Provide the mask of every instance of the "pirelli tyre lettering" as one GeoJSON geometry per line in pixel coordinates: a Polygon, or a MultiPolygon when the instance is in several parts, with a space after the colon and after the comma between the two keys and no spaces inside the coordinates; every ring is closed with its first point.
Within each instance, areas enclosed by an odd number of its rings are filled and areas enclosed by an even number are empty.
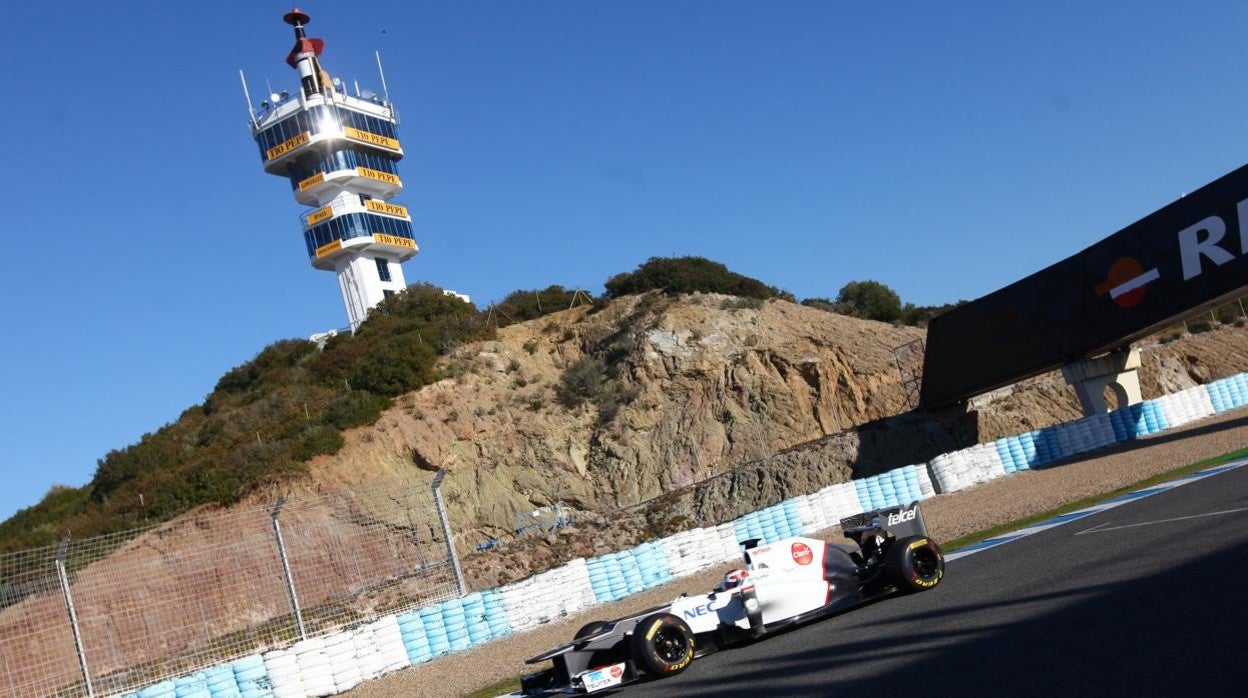
{"type": "Polygon", "coordinates": [[[925,536],[910,536],[892,542],[885,553],[885,568],[889,581],[902,593],[928,590],[938,585],[943,578],[944,566],[943,554],[936,542],[925,536]]]}
{"type": "Polygon", "coordinates": [[[656,613],[639,622],[634,631],[632,641],[632,655],[634,660],[648,672],[660,677],[675,675],[686,669],[695,656],[694,636],[688,625],[681,619],[669,613],[656,613]]]}

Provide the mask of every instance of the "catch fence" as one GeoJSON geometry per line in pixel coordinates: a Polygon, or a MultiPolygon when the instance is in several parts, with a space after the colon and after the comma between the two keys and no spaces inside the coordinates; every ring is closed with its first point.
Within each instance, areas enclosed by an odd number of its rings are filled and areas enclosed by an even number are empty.
{"type": "Polygon", "coordinates": [[[447,542],[449,531],[438,496],[426,475],[383,480],[327,493],[297,493],[266,504],[187,514],[159,525],[0,556],[0,694],[16,697],[113,695],[310,637],[321,637],[341,628],[463,595],[462,580],[447,542]]]}

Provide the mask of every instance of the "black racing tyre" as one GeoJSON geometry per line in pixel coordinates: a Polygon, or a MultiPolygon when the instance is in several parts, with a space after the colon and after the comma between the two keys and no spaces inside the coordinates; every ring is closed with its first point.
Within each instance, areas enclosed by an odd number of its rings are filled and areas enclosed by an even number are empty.
{"type": "Polygon", "coordinates": [[[892,542],[885,552],[884,560],[886,577],[901,592],[908,593],[928,590],[938,585],[943,578],[944,566],[943,554],[935,541],[923,536],[910,536],[892,542]]]}
{"type": "Polygon", "coordinates": [[[593,635],[597,633],[610,624],[606,621],[602,620],[595,620],[581,627],[575,634],[573,639],[576,640],[593,635]]]}
{"type": "Polygon", "coordinates": [[[636,625],[631,641],[632,656],[635,662],[648,673],[660,677],[671,676],[679,673],[688,667],[695,655],[694,636],[688,625],[679,617],[666,613],[657,613],[646,617],[636,625]]]}

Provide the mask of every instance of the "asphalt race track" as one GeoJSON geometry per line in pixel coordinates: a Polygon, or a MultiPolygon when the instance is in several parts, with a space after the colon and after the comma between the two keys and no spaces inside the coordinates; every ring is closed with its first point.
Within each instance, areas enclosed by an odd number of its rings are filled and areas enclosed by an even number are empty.
{"type": "Polygon", "coordinates": [[[1248,469],[1245,465],[948,563],[945,581],[932,592],[886,600],[796,630],[699,659],[679,676],[627,687],[619,696],[1097,696],[1194,695],[1215,689],[1219,696],[1248,695],[1248,469]]]}

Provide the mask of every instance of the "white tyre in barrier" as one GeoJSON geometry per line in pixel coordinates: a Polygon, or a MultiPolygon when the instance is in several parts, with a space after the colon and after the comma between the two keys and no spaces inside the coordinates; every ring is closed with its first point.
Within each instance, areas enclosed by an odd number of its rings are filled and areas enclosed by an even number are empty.
{"type": "Polygon", "coordinates": [[[324,648],[324,641],[320,637],[297,642],[292,649],[295,653],[298,660],[299,676],[305,693],[309,696],[325,696],[332,695],[336,692],[331,664],[324,648]]]}
{"type": "Polygon", "coordinates": [[[273,691],[275,698],[290,698],[294,697],[303,698],[304,694],[297,658],[293,651],[288,649],[269,652],[263,655],[263,660],[269,683],[273,691]]]}
{"type": "Polygon", "coordinates": [[[936,495],[934,486],[929,475],[928,469],[925,464],[918,464],[909,466],[912,469],[918,482],[921,498],[929,498],[936,495]]]}
{"type": "Polygon", "coordinates": [[[404,668],[409,665],[409,659],[400,628],[396,616],[389,615],[376,622],[373,629],[374,639],[383,667],[383,673],[387,674],[404,668]]]}
{"type": "Polygon", "coordinates": [[[505,585],[499,588],[499,597],[510,626],[515,630],[519,631],[533,627],[530,623],[527,606],[524,602],[524,594],[523,587],[529,580],[520,581],[505,585]]]}
{"type": "Polygon", "coordinates": [[[821,514],[812,503],[810,496],[805,495],[794,498],[794,504],[798,512],[801,524],[801,534],[810,534],[825,529],[826,525],[821,514]]]}
{"type": "MultiPolygon", "coordinates": [[[[732,561],[740,557],[740,545],[736,538],[735,528],[731,522],[718,525],[715,528],[716,538],[718,542],[716,558],[718,562],[732,561]]],[[[669,559],[669,570],[672,565],[669,559]]]]}
{"type": "Polygon", "coordinates": [[[375,622],[356,628],[352,638],[352,643],[357,670],[362,680],[370,680],[381,675],[385,665],[376,637],[375,622]]]}

